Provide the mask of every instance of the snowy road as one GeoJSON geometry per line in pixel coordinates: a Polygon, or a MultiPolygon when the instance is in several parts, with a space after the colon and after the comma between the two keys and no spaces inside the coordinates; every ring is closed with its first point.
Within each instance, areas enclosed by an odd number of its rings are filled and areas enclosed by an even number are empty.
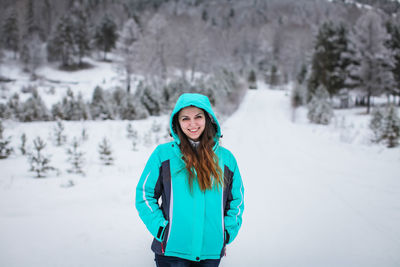
{"type": "MultiPolygon", "coordinates": [[[[227,257],[222,260],[221,267],[261,267],[265,266],[282,267],[290,266],[301,267],[400,267],[400,160],[399,149],[388,150],[377,147],[343,142],[320,133],[330,129],[326,127],[319,128],[302,122],[292,124],[288,98],[283,91],[258,90],[248,92],[239,110],[222,125],[224,146],[231,150],[237,158],[245,186],[245,209],[242,228],[237,238],[227,249],[227,257]]],[[[48,152],[52,154],[52,163],[64,172],[58,177],[54,176],[44,179],[34,179],[27,171],[29,167],[25,158],[18,154],[9,159],[0,161],[0,266],[15,267],[91,266],[146,267],[155,266],[150,246],[152,238],[139,218],[134,207],[134,192],[140,174],[153,148],[141,146],[139,152],[132,152],[130,143],[125,136],[126,121],[68,122],[66,126],[68,136],[78,135],[84,125],[87,129],[91,139],[83,145],[87,160],[85,166],[86,178],[66,173],[65,147],[53,147],[47,138],[55,122],[21,123],[8,123],[7,127],[16,140],[23,131],[31,139],[36,135],[40,135],[49,142],[48,152]],[[104,135],[110,137],[116,161],[114,166],[103,166],[98,162],[97,145],[104,135]],[[75,186],[65,187],[69,180],[74,180],[75,186]]],[[[147,134],[153,120],[168,121],[167,116],[131,122],[141,136],[147,134]]]]}
{"type": "Polygon", "coordinates": [[[400,195],[399,162],[382,162],[377,155],[369,155],[367,151],[353,149],[351,145],[333,142],[312,134],[311,127],[298,124],[293,124],[290,120],[290,110],[282,108],[289,105],[287,98],[282,92],[276,91],[249,91],[240,110],[223,125],[224,143],[237,157],[245,185],[245,210],[243,227],[238,238],[228,250],[222,266],[400,266],[400,195]]]}

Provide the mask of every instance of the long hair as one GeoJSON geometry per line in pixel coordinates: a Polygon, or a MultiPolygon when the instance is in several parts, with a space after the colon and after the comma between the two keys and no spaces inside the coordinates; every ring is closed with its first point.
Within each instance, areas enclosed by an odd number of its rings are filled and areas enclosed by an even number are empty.
{"type": "Polygon", "coordinates": [[[214,184],[218,186],[222,185],[223,182],[222,171],[219,165],[218,158],[214,152],[213,148],[215,144],[216,125],[212,123],[207,112],[203,109],[205,117],[205,128],[199,139],[200,143],[198,147],[194,148],[190,143],[187,136],[183,133],[178,120],[178,112],[173,119],[173,124],[174,128],[177,133],[180,140],[180,149],[183,155],[183,159],[186,165],[186,169],[189,175],[188,180],[191,193],[193,189],[193,181],[196,177],[200,188],[202,192],[213,187],[214,184]]]}

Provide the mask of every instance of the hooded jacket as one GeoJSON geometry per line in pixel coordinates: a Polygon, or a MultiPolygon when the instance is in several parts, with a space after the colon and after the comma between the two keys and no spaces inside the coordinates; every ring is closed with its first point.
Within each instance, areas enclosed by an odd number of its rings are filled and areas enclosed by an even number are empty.
{"type": "Polygon", "coordinates": [[[173,256],[195,261],[207,259],[219,259],[225,254],[225,245],[231,243],[236,237],[241,226],[244,206],[244,190],[242,181],[236,161],[231,152],[219,145],[219,139],[221,135],[221,129],[217,119],[206,96],[198,94],[182,94],[178,100],[170,118],[170,128],[174,141],[157,146],[148,161],[141,176],[136,189],[136,207],[140,217],[154,238],[152,245],[152,249],[155,253],[167,256],[173,256]],[[217,186],[202,193],[196,179],[193,180],[193,189],[190,193],[188,178],[188,173],[179,147],[180,141],[173,125],[173,118],[183,107],[194,106],[202,109],[207,112],[216,128],[214,152],[218,158],[224,179],[223,186],[217,186]],[[161,204],[158,203],[161,196],[161,204]]]}

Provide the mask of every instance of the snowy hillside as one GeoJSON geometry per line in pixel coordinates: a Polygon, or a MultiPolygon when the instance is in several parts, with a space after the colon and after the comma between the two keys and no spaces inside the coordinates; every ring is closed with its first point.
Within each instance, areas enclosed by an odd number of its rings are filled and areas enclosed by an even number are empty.
{"type": "MultiPolygon", "coordinates": [[[[261,89],[248,91],[238,111],[222,124],[223,135],[222,144],[233,152],[238,161],[245,187],[245,209],[242,228],[236,240],[227,249],[227,257],[222,260],[221,266],[345,266],[400,266],[400,178],[400,148],[390,149],[366,144],[367,131],[365,116],[347,113],[345,122],[338,116],[338,122],[328,127],[309,125],[304,118],[304,110],[298,110],[296,124],[291,121],[292,116],[286,91],[269,90],[260,85],[261,89]]],[[[127,121],[105,121],[65,122],[67,139],[80,135],[83,128],[87,129],[89,140],[82,145],[86,161],[84,167],[87,176],[68,174],[65,149],[69,146],[57,147],[53,145],[51,135],[55,122],[26,123],[6,122],[5,136],[12,135],[15,148],[20,144],[19,135],[27,133],[29,145],[38,134],[47,142],[46,153],[52,155],[52,165],[59,169],[60,174],[52,173],[48,178],[34,179],[27,161],[18,151],[12,158],[0,161],[0,266],[155,266],[150,247],[152,238],[139,218],[134,206],[135,188],[144,165],[155,146],[155,139],[165,140],[164,130],[168,122],[168,115],[130,122],[139,133],[138,151],[133,151],[131,142],[126,138],[127,121]],[[110,140],[115,159],[114,166],[101,166],[98,156],[98,144],[105,135],[110,140]],[[161,132],[150,136],[149,131],[155,121],[161,124],[161,132]]]]}

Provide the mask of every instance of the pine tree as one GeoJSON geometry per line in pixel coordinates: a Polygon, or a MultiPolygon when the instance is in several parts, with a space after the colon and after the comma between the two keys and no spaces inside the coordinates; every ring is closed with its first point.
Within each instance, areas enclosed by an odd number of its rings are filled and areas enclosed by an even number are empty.
{"type": "Polygon", "coordinates": [[[397,113],[396,107],[392,105],[389,105],[386,111],[385,117],[383,118],[382,129],[382,140],[384,141],[388,148],[392,148],[397,146],[399,145],[400,135],[400,119],[397,113]]]}
{"type": "Polygon", "coordinates": [[[389,92],[395,95],[400,95],[400,23],[399,25],[400,19],[398,18],[397,17],[397,21],[390,21],[386,24],[386,28],[390,36],[391,37],[387,40],[386,45],[391,51],[394,58],[394,62],[392,70],[393,76],[394,76],[395,84],[389,92]]]}
{"type": "Polygon", "coordinates": [[[131,123],[128,123],[127,128],[126,126],[127,135],[126,135],[128,139],[133,139],[137,138],[137,132],[133,127],[131,123]]]}
{"type": "Polygon", "coordinates": [[[313,123],[326,125],[329,124],[333,116],[333,111],[332,106],[329,101],[329,94],[322,84],[320,85],[315,92],[313,96],[312,94],[311,100],[308,105],[308,113],[307,115],[309,120],[313,123]]]}
{"type": "Polygon", "coordinates": [[[110,101],[108,101],[109,96],[101,87],[97,86],[94,91],[92,96],[92,100],[90,104],[91,116],[94,119],[100,119],[105,120],[114,118],[114,114],[110,101]]]}
{"type": "Polygon", "coordinates": [[[37,138],[33,140],[34,147],[34,151],[29,153],[28,154],[28,159],[30,163],[31,166],[30,171],[35,172],[37,178],[41,178],[46,177],[47,173],[51,170],[55,170],[55,168],[50,165],[50,157],[46,155],[43,154],[43,150],[46,146],[46,143],[39,137],[37,137],[37,138]]]}
{"type": "Polygon", "coordinates": [[[249,89],[257,89],[257,85],[256,80],[257,82],[256,74],[254,70],[251,70],[249,74],[248,79],[249,89]]]}
{"type": "Polygon", "coordinates": [[[89,53],[90,49],[90,37],[88,25],[88,15],[84,7],[77,2],[75,2],[71,12],[73,23],[73,36],[74,42],[76,49],[76,54],[78,57],[78,64],[82,66],[82,58],[89,53]]]}
{"type": "Polygon", "coordinates": [[[375,108],[372,112],[371,117],[370,124],[369,122],[369,127],[372,131],[373,132],[373,136],[372,141],[378,143],[382,140],[382,132],[383,124],[384,112],[379,108],[375,108]]]}
{"type": "Polygon", "coordinates": [[[53,117],[65,120],[86,120],[90,118],[90,112],[88,107],[86,103],[85,103],[81,94],[78,95],[78,98],[75,97],[71,89],[67,89],[67,95],[62,99],[61,103],[54,104],[52,108],[52,113],[53,117]]]}
{"type": "Polygon", "coordinates": [[[5,20],[3,25],[2,34],[3,42],[6,49],[11,49],[14,53],[14,57],[15,59],[19,48],[19,35],[18,20],[16,11],[13,9],[11,13],[9,15],[5,20]]]}
{"type": "Polygon", "coordinates": [[[27,151],[26,150],[26,146],[27,138],[25,133],[24,132],[21,136],[21,144],[19,148],[20,150],[22,155],[26,155],[27,151]]]}
{"type": "Polygon", "coordinates": [[[96,28],[94,39],[95,39],[95,43],[98,49],[101,49],[104,53],[104,60],[106,60],[106,53],[110,51],[113,47],[114,49],[115,47],[118,36],[117,31],[117,27],[113,20],[107,15],[105,15],[102,19],[100,23],[96,28]]]}
{"type": "Polygon", "coordinates": [[[127,138],[131,140],[132,144],[132,149],[135,151],[137,151],[138,137],[138,133],[133,127],[131,123],[128,123],[127,128],[127,138]]]}
{"type": "Polygon", "coordinates": [[[74,57],[76,54],[76,47],[74,37],[74,25],[70,13],[67,13],[60,18],[55,29],[50,36],[47,48],[48,55],[48,59],[51,61],[61,60],[62,67],[69,67],[74,65],[75,61],[74,57]]]}
{"type": "Polygon", "coordinates": [[[87,131],[86,127],[85,129],[84,127],[81,132],[81,138],[82,142],[86,142],[89,138],[87,131]]]}
{"type": "Polygon", "coordinates": [[[80,144],[77,138],[75,136],[72,141],[71,145],[67,150],[68,157],[68,161],[71,165],[71,168],[67,170],[69,171],[67,172],[74,173],[84,175],[85,175],[84,171],[83,170],[84,158],[84,154],[85,153],[80,150],[80,144]]]}
{"type": "Polygon", "coordinates": [[[5,159],[9,157],[13,151],[13,149],[9,147],[11,141],[11,137],[5,138],[3,137],[4,127],[2,122],[0,119],[0,159],[5,159]]]}
{"type": "Polygon", "coordinates": [[[102,141],[99,145],[99,151],[100,157],[99,157],[103,165],[112,165],[114,160],[113,155],[112,157],[112,152],[110,143],[106,137],[104,137],[102,141]]]}
{"type": "Polygon", "coordinates": [[[156,115],[154,116],[160,115],[161,110],[160,95],[157,95],[158,92],[156,92],[142,82],[141,81],[138,85],[135,95],[140,98],[140,101],[150,115],[156,115]]]}
{"type": "Polygon", "coordinates": [[[67,137],[64,133],[65,129],[65,127],[62,121],[61,120],[57,120],[56,126],[53,128],[54,132],[55,142],[56,146],[61,146],[65,144],[67,139],[67,137]]]}
{"type": "Polygon", "coordinates": [[[322,24],[316,37],[314,51],[312,61],[310,79],[309,77],[308,84],[309,93],[308,100],[320,84],[323,85],[331,96],[332,96],[338,93],[340,89],[346,87],[347,72],[347,68],[351,61],[346,55],[350,53],[350,48],[348,42],[348,32],[343,24],[336,25],[330,21],[322,24]]]}
{"type": "Polygon", "coordinates": [[[351,40],[354,45],[356,51],[355,56],[354,63],[349,66],[350,77],[353,77],[353,82],[354,86],[363,92],[367,99],[367,114],[370,110],[371,97],[376,96],[388,91],[394,84],[394,80],[392,71],[393,65],[393,58],[385,43],[388,38],[387,32],[383,25],[381,17],[373,11],[370,11],[359,18],[356,23],[354,32],[351,36],[351,40]]]}
{"type": "Polygon", "coordinates": [[[8,107],[11,113],[11,117],[14,119],[19,119],[21,115],[22,110],[22,106],[20,102],[19,94],[18,93],[14,93],[10,98],[7,103],[7,107],[8,107]]]}
{"type": "Polygon", "coordinates": [[[51,115],[46,106],[44,102],[40,96],[36,88],[33,88],[32,92],[32,96],[22,104],[22,107],[20,120],[25,122],[36,121],[46,121],[50,120],[51,116],[51,115]]]}

